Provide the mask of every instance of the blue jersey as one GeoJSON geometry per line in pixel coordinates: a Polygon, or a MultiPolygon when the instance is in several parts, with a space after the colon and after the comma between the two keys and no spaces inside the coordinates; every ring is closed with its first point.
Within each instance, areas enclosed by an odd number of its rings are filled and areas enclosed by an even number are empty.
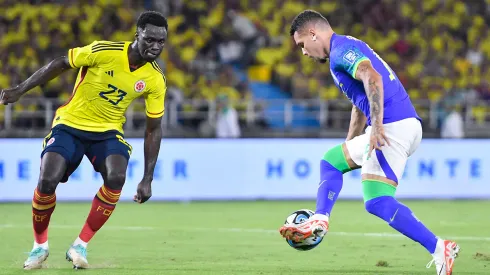
{"type": "Polygon", "coordinates": [[[367,119],[367,124],[371,126],[370,105],[362,81],[355,79],[356,71],[361,61],[370,60],[374,69],[382,76],[384,91],[384,111],[383,124],[397,121],[413,117],[421,120],[416,111],[404,87],[394,72],[385,61],[364,42],[351,36],[338,35],[334,33],[330,43],[330,68],[332,76],[337,87],[346,95],[348,99],[366,115],[367,119]]]}

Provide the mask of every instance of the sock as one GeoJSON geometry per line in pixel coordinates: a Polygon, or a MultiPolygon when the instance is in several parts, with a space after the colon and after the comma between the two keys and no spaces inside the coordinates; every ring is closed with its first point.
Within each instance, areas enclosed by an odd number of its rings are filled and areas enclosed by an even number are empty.
{"type": "Polygon", "coordinates": [[[55,208],[56,204],[56,194],[43,194],[36,188],[34,192],[32,203],[32,216],[34,236],[35,241],[34,248],[41,247],[47,249],[48,243],[48,227],[51,216],[55,208]]]}
{"type": "Polygon", "coordinates": [[[34,240],[33,250],[39,247],[43,248],[44,249],[49,249],[48,241],[44,242],[45,243],[40,244],[35,241],[34,240]]]}
{"type": "Polygon", "coordinates": [[[86,248],[88,244],[88,243],[81,240],[80,237],[76,237],[78,238],[75,240],[73,244],[74,246],[79,245],[81,245],[86,248]]]}
{"type": "Polygon", "coordinates": [[[329,216],[341,190],[343,185],[343,174],[329,163],[323,159],[321,162],[321,180],[320,184],[318,188],[317,195],[316,214],[323,214],[329,216]]]}
{"type": "Polygon", "coordinates": [[[343,186],[343,174],[352,170],[349,166],[343,152],[342,145],[338,145],[327,152],[322,159],[320,165],[320,184],[318,188],[317,195],[316,214],[321,214],[330,216],[333,207],[343,186]]]}
{"type": "Polygon", "coordinates": [[[114,210],[117,202],[120,196],[121,190],[114,190],[107,187],[104,184],[99,190],[93,200],[91,209],[88,216],[86,221],[80,233],[75,245],[80,244],[86,247],[88,242],[90,241],[95,234],[105,223],[109,218],[114,210]]]}
{"type": "Polygon", "coordinates": [[[401,203],[391,196],[382,196],[366,201],[365,206],[367,211],[372,214],[379,217],[385,221],[393,228],[414,241],[419,243],[427,249],[432,254],[434,253],[436,248],[438,239],[421,221],[417,219],[413,213],[408,207],[401,203]]]}

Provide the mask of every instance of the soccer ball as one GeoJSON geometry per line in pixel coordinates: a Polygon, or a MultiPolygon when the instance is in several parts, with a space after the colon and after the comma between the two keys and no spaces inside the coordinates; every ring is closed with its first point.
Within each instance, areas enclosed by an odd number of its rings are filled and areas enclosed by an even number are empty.
{"type": "MultiPolygon", "coordinates": [[[[286,240],[288,244],[292,247],[297,250],[304,251],[310,250],[314,248],[322,241],[323,237],[311,236],[306,239],[300,242],[296,242],[292,240],[286,240]]],[[[285,225],[290,224],[300,224],[304,222],[314,215],[314,211],[307,209],[300,209],[292,213],[286,218],[285,225]]]]}

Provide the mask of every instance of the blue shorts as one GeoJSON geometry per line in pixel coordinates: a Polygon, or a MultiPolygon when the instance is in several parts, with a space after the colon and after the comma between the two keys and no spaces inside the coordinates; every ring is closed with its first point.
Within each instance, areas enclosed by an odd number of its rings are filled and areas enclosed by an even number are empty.
{"type": "Polygon", "coordinates": [[[80,164],[85,154],[98,173],[101,166],[106,158],[110,155],[122,155],[129,161],[130,156],[132,149],[131,145],[125,141],[122,134],[115,130],[103,132],[91,132],[80,130],[61,124],[52,128],[51,132],[45,137],[43,144],[43,150],[41,154],[41,159],[46,152],[55,152],[64,157],[67,163],[67,171],[61,182],[66,182],[68,178],[77,168],[80,164]]]}

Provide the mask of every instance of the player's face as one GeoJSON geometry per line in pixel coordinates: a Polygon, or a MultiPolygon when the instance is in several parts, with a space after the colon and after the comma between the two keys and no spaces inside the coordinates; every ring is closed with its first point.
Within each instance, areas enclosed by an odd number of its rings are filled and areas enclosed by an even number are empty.
{"type": "Polygon", "coordinates": [[[161,53],[164,47],[167,37],[167,32],[165,28],[147,24],[145,28],[138,31],[137,42],[138,40],[138,50],[140,54],[145,61],[150,62],[156,60],[161,53]]]}
{"type": "Polygon", "coordinates": [[[316,38],[316,33],[306,32],[304,34],[300,34],[297,32],[295,32],[293,37],[297,46],[301,48],[303,55],[307,56],[311,58],[320,63],[326,63],[327,59],[324,49],[324,47],[320,40],[316,38]]]}

